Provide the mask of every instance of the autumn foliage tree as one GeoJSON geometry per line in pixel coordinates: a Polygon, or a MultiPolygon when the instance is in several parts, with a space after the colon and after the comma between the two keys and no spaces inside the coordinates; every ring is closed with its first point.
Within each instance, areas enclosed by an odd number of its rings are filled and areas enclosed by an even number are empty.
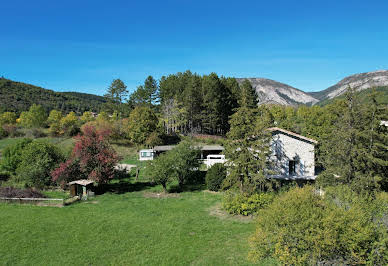
{"type": "Polygon", "coordinates": [[[62,184],[62,185],[69,181],[81,179],[87,179],[92,180],[98,183],[106,183],[114,177],[114,166],[119,162],[119,157],[110,145],[107,139],[108,139],[110,132],[107,130],[98,130],[94,127],[90,125],[85,125],[82,129],[83,134],[76,137],[77,141],[73,150],[71,157],[64,163],[63,163],[51,173],[53,181],[62,184]]]}

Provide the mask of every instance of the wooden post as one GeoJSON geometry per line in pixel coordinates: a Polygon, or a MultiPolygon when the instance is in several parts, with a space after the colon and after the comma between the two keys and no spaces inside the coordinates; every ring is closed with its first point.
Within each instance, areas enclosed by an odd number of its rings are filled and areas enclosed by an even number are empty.
{"type": "Polygon", "coordinates": [[[140,170],[139,167],[136,167],[136,176],[135,180],[138,181],[139,174],[140,170]]]}

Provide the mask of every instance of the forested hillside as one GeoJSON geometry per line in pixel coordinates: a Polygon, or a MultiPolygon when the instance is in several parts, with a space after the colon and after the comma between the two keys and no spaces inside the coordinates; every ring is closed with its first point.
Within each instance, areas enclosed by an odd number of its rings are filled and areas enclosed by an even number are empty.
{"type": "Polygon", "coordinates": [[[23,111],[27,111],[31,105],[36,104],[42,105],[47,112],[53,109],[61,110],[65,113],[68,113],[72,111],[79,113],[86,111],[100,111],[102,104],[106,101],[103,97],[90,94],[71,92],[56,92],[32,85],[20,82],[17,82],[3,78],[0,78],[0,112],[9,111],[19,113],[23,111]]]}

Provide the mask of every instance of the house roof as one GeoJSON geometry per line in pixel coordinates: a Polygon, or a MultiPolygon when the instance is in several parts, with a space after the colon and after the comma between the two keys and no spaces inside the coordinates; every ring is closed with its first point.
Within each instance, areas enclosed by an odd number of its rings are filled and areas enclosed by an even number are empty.
{"type": "MultiPolygon", "coordinates": [[[[220,145],[205,145],[203,146],[195,146],[197,147],[201,147],[201,150],[204,151],[221,150],[221,151],[224,150],[224,147],[220,145]]],[[[154,151],[159,151],[159,152],[172,150],[175,146],[176,145],[165,145],[163,146],[156,146],[154,147],[154,151]]]]}
{"type": "Polygon", "coordinates": [[[306,137],[303,136],[287,130],[276,127],[271,127],[273,128],[268,128],[269,131],[274,132],[281,132],[287,135],[289,135],[305,141],[316,144],[319,143],[316,140],[306,137]]]}
{"type": "Polygon", "coordinates": [[[86,186],[95,182],[91,180],[81,179],[83,180],[78,180],[67,183],[70,185],[76,184],[84,186],[86,186]]]}

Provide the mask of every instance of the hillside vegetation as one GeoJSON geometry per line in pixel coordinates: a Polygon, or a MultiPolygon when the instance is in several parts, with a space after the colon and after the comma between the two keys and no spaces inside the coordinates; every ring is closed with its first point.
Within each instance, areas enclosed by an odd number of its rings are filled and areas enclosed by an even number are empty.
{"type": "Polygon", "coordinates": [[[23,111],[27,111],[32,104],[37,104],[42,105],[44,109],[48,112],[53,109],[61,110],[62,112],[67,113],[73,111],[79,113],[86,111],[100,111],[102,104],[106,101],[103,97],[95,95],[73,92],[56,92],[32,85],[3,78],[0,78],[0,112],[4,112],[7,111],[19,113],[23,111]]]}
{"type": "MultiPolygon", "coordinates": [[[[364,104],[368,101],[368,96],[371,92],[375,91],[380,94],[379,95],[378,100],[381,104],[388,104],[388,86],[383,87],[373,88],[363,90],[356,93],[364,104]]],[[[346,95],[341,95],[331,99],[325,99],[319,102],[318,105],[323,106],[333,103],[335,100],[344,99],[346,95]]]]}

